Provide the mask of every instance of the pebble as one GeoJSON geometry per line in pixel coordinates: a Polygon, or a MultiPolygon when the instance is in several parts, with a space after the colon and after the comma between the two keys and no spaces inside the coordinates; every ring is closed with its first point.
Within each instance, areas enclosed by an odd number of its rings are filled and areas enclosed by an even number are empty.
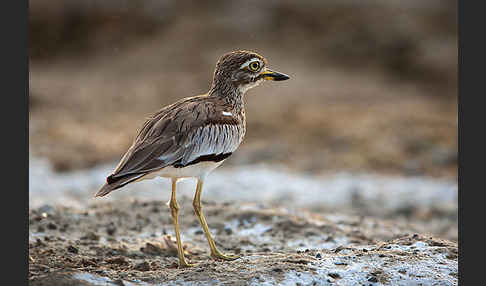
{"type": "Polygon", "coordinates": [[[379,281],[378,280],[377,277],[373,276],[369,278],[368,281],[371,282],[375,283],[379,281]]]}
{"type": "Polygon", "coordinates": [[[50,205],[47,204],[42,206],[37,210],[40,212],[44,215],[44,213],[47,217],[47,215],[51,215],[54,214],[54,207],[53,207],[50,205]]]}
{"type": "Polygon", "coordinates": [[[134,269],[136,270],[143,271],[148,271],[150,270],[150,266],[148,262],[145,261],[140,263],[136,265],[135,265],[134,269]]]}
{"type": "Polygon", "coordinates": [[[79,249],[71,245],[70,244],[67,248],[67,251],[75,254],[78,254],[79,251],[77,250],[79,249]]]}
{"type": "Polygon", "coordinates": [[[229,227],[225,227],[224,230],[227,235],[231,235],[233,232],[233,230],[229,227]]]}
{"type": "Polygon", "coordinates": [[[115,234],[116,230],[116,227],[112,226],[108,226],[106,230],[107,234],[111,236],[115,234]]]}
{"type": "Polygon", "coordinates": [[[81,237],[81,240],[96,240],[96,241],[100,239],[99,235],[96,234],[92,232],[90,232],[85,235],[86,236],[81,237]]]}
{"type": "Polygon", "coordinates": [[[47,224],[47,228],[51,230],[56,230],[57,229],[57,225],[55,225],[55,224],[51,222],[52,223],[47,224]]]}
{"type": "Polygon", "coordinates": [[[119,256],[117,257],[111,258],[106,260],[106,262],[110,263],[111,264],[126,265],[130,263],[124,258],[125,257],[119,256]]]}
{"type": "Polygon", "coordinates": [[[340,278],[340,275],[337,273],[330,273],[327,275],[335,279],[338,278],[340,278]]]}

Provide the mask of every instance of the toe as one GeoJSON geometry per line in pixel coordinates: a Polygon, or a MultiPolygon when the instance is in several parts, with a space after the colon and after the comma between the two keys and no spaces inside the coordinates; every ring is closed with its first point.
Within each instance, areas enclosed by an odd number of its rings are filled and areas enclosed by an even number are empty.
{"type": "Polygon", "coordinates": [[[227,255],[220,253],[215,253],[217,254],[212,254],[211,256],[216,259],[220,259],[230,261],[235,260],[241,257],[240,255],[227,255]]]}

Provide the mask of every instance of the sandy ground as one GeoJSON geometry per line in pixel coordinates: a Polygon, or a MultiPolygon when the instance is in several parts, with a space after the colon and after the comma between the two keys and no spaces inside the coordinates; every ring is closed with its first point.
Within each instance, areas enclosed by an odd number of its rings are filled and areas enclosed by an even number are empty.
{"type": "Polygon", "coordinates": [[[178,269],[176,250],[169,211],[162,201],[121,203],[107,203],[82,210],[62,207],[46,207],[29,210],[30,225],[29,248],[30,259],[29,268],[30,285],[211,285],[216,284],[239,285],[395,285],[399,282],[414,285],[457,285],[457,243],[413,233],[407,225],[392,221],[343,215],[319,214],[304,211],[290,212],[284,208],[272,208],[263,204],[221,204],[204,201],[204,208],[210,227],[219,248],[227,252],[242,254],[242,258],[232,262],[216,261],[210,258],[204,235],[192,210],[190,200],[182,200],[181,225],[187,258],[198,266],[188,269],[178,269]]]}
{"type": "Polygon", "coordinates": [[[167,180],[152,180],[131,185],[102,199],[93,199],[93,195],[115,163],[67,173],[56,173],[47,161],[31,157],[29,203],[29,285],[188,285],[395,285],[399,283],[430,285],[457,285],[457,182],[423,177],[393,177],[374,174],[336,174],[332,176],[307,176],[287,169],[259,165],[224,168],[213,173],[208,179],[203,196],[203,207],[211,230],[220,249],[226,252],[242,254],[242,258],[232,262],[215,261],[209,257],[207,242],[192,209],[193,180],[179,182],[178,200],[182,208],[180,215],[182,236],[188,260],[199,265],[190,269],[178,269],[172,220],[166,203],[169,197],[169,186],[167,180]]]}
{"type": "MultiPolygon", "coordinates": [[[[228,167],[218,169],[211,174],[204,184],[203,198],[209,201],[230,204],[262,202],[272,207],[283,207],[291,210],[303,209],[318,213],[334,213],[346,215],[354,215],[397,220],[414,226],[413,231],[425,233],[452,240],[457,240],[457,206],[458,194],[457,181],[419,176],[386,176],[382,174],[364,173],[349,173],[343,172],[322,176],[300,174],[282,166],[258,164],[228,167]]],[[[93,196],[116,165],[116,162],[100,165],[94,168],[66,173],[56,173],[48,161],[31,157],[29,175],[29,208],[38,208],[45,205],[71,207],[82,209],[107,202],[114,203],[135,200],[149,202],[154,200],[167,202],[170,198],[170,180],[161,178],[145,181],[129,185],[102,198],[94,199],[93,196]]],[[[178,198],[189,200],[193,197],[196,181],[192,179],[178,181],[178,198]]]]}

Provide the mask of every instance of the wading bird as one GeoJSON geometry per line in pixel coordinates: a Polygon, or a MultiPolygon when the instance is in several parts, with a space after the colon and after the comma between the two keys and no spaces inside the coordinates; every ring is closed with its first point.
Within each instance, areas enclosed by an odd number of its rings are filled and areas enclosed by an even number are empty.
{"type": "Polygon", "coordinates": [[[244,137],[246,129],[246,122],[244,104],[244,96],[247,91],[266,80],[280,81],[290,79],[287,75],[269,69],[265,58],[256,53],[248,51],[235,51],[223,55],[217,63],[209,92],[202,95],[185,98],[163,108],[147,119],[134,141],[111,175],[107,177],[106,182],[96,194],[96,197],[104,196],[130,183],[153,178],[158,176],[172,179],[172,192],[169,205],[173,219],[178,250],[179,267],[191,266],[185,259],[179,230],[178,217],[179,206],[176,200],[176,182],[182,178],[197,178],[197,185],[193,205],[195,212],[199,219],[209,244],[212,257],[225,260],[234,260],[240,256],[224,254],[217,249],[202,211],[201,196],[204,181],[208,174],[217,167],[237,149],[244,137]]]}

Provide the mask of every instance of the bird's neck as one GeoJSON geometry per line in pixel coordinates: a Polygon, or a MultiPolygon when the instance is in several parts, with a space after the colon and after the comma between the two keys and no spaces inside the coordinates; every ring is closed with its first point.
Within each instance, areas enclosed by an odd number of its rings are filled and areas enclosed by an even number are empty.
{"type": "Polygon", "coordinates": [[[218,97],[222,99],[229,105],[236,109],[240,110],[244,108],[244,102],[243,100],[245,92],[238,88],[234,86],[232,82],[224,82],[221,81],[212,83],[210,91],[208,93],[209,96],[213,96],[218,97]]]}

